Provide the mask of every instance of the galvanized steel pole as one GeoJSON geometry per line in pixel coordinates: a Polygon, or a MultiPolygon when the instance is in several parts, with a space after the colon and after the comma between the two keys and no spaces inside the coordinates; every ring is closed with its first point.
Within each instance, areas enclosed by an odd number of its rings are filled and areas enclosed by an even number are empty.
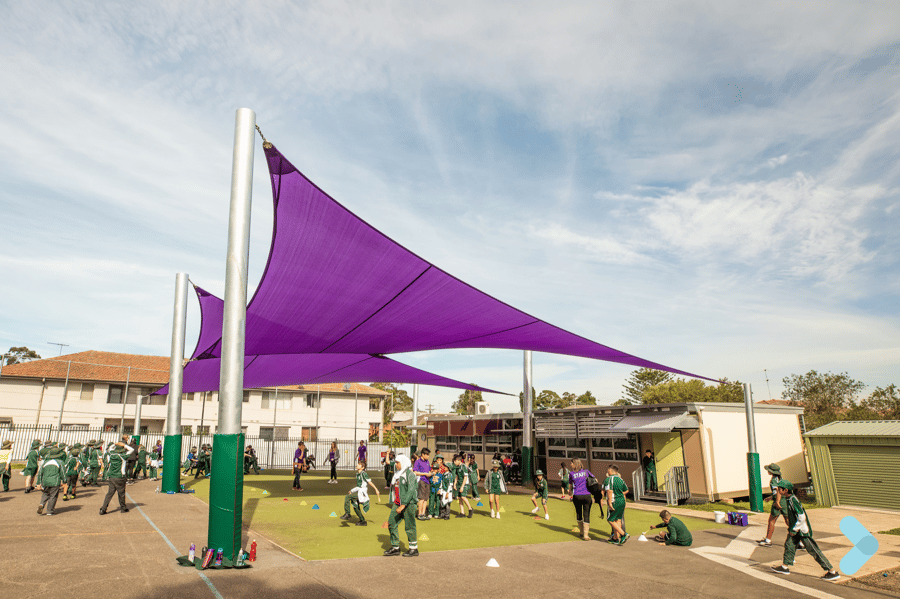
{"type": "Polygon", "coordinates": [[[523,422],[522,465],[522,481],[523,485],[531,485],[533,469],[532,414],[533,404],[532,389],[533,385],[532,370],[532,352],[527,350],[524,353],[524,361],[523,422]]]}
{"type": "Polygon", "coordinates": [[[744,383],[743,387],[748,437],[748,474],[750,509],[755,512],[763,512],[763,503],[761,487],[760,462],[756,444],[755,423],[753,408],[751,387],[749,383],[744,383]]]}
{"type": "Polygon", "coordinates": [[[412,424],[411,432],[412,436],[410,444],[410,457],[418,451],[418,428],[417,430],[418,423],[418,385],[414,383],[413,388],[412,424]]]}
{"type": "Polygon", "coordinates": [[[164,439],[163,458],[163,471],[162,492],[178,492],[180,483],[182,444],[182,406],[184,350],[186,331],[186,317],[189,276],[185,273],[177,273],[174,301],[172,338],[170,348],[169,385],[167,399],[167,409],[166,432],[164,439]]]}
{"type": "Polygon", "coordinates": [[[232,561],[241,549],[242,519],[243,462],[242,406],[250,227],[256,116],[252,109],[240,108],[236,114],[226,268],[221,359],[218,425],[214,436],[209,517],[208,546],[222,548],[226,557],[232,561]]]}
{"type": "Polygon", "coordinates": [[[130,373],[131,367],[128,367],[127,371],[126,382],[124,393],[122,397],[122,406],[123,404],[122,412],[119,429],[118,433],[120,437],[124,434],[124,424],[125,416],[127,405],[127,396],[129,388],[130,382],[130,373]]]}
{"type": "Polygon", "coordinates": [[[68,385],[69,378],[71,367],[71,361],[68,361],[67,371],[61,403],[57,429],[54,441],[58,441],[62,423],[65,402],[67,397],[68,385]]]}

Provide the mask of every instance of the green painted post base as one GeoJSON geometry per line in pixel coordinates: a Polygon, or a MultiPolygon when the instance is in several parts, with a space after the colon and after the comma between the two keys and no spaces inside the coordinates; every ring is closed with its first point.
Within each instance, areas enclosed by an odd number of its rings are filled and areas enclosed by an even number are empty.
{"type": "Polygon", "coordinates": [[[410,458],[417,453],[418,447],[418,446],[414,444],[410,446],[410,458]]]}
{"type": "Polygon", "coordinates": [[[749,499],[751,511],[759,513],[764,512],[763,501],[761,486],[760,462],[758,453],[747,453],[749,485],[749,499]]]}
{"type": "Polygon", "coordinates": [[[139,435],[132,435],[132,439],[134,439],[137,444],[140,445],[141,441],[141,436],[139,435]]]}
{"type": "Polygon", "coordinates": [[[163,472],[161,490],[163,493],[172,492],[178,492],[180,489],[180,483],[182,439],[182,435],[167,435],[164,437],[163,454],[163,472]]]}
{"type": "Polygon", "coordinates": [[[244,433],[238,434],[214,434],[213,439],[213,447],[210,484],[210,496],[208,538],[208,547],[215,549],[221,548],[228,559],[234,560],[241,549],[242,529],[243,475],[244,433]]]}
{"type": "Polygon", "coordinates": [[[523,486],[528,486],[532,484],[533,478],[533,461],[532,448],[523,446],[522,449],[522,482],[523,486]]]}

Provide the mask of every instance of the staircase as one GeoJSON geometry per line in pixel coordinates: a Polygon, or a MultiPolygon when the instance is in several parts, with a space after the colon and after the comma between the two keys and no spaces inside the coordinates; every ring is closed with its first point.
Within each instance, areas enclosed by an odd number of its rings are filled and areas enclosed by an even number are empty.
{"type": "Polygon", "coordinates": [[[676,466],[669,469],[664,476],[664,490],[648,491],[644,488],[645,473],[641,466],[632,475],[632,487],[635,500],[640,501],[646,501],[663,503],[669,506],[676,506],[682,501],[691,498],[688,481],[686,466],[676,466]]]}

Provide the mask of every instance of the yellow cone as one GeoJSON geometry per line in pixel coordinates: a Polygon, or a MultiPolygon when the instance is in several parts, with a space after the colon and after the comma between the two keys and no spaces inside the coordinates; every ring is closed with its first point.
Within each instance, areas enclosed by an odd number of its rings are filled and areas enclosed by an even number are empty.
{"type": "Polygon", "coordinates": [[[300,505],[303,506],[307,505],[307,502],[305,501],[301,501],[300,505]]]}
{"type": "Polygon", "coordinates": [[[428,541],[429,539],[427,535],[428,534],[422,534],[419,538],[419,540],[424,541],[428,541]]]}

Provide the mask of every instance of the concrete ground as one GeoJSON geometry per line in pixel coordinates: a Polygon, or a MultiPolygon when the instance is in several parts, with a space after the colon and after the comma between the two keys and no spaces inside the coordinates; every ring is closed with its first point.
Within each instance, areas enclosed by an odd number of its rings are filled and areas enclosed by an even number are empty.
{"type": "MultiPolygon", "coordinates": [[[[0,494],[0,511],[5,525],[0,533],[0,550],[6,562],[0,573],[0,591],[3,597],[36,598],[60,593],[69,598],[227,598],[252,597],[357,598],[380,597],[401,598],[442,597],[458,594],[496,599],[527,597],[551,598],[628,595],[671,597],[761,597],[873,598],[878,593],[818,580],[821,570],[803,553],[792,575],[783,577],[768,572],[767,563],[780,561],[780,548],[752,548],[747,543],[765,518],[753,516],[753,527],[720,529],[696,533],[690,550],[631,540],[622,548],[595,541],[506,547],[429,553],[424,542],[420,558],[384,557],[308,562],[277,547],[248,527],[244,541],[257,540],[259,558],[251,570],[200,571],[175,565],[175,556],[185,554],[190,544],[205,545],[208,506],[191,495],[158,495],[154,491],[158,483],[143,481],[128,487],[130,513],[120,513],[114,502],[107,516],[97,514],[106,489],[81,489],[78,500],[59,503],[55,517],[39,516],[35,513],[40,493],[24,494],[18,477],[11,492],[0,494]],[[485,567],[492,557],[501,567],[485,567]]],[[[850,544],[832,536],[845,510],[813,510],[811,516],[827,553],[837,563],[850,544]]],[[[879,557],[896,565],[897,543],[887,543],[882,534],[879,557]]],[[[854,514],[866,525],[896,519],[886,514],[874,516],[854,514]]],[[[387,530],[372,529],[373,542],[386,546],[387,530]]],[[[785,527],[781,524],[775,542],[782,543],[785,527]]]]}

